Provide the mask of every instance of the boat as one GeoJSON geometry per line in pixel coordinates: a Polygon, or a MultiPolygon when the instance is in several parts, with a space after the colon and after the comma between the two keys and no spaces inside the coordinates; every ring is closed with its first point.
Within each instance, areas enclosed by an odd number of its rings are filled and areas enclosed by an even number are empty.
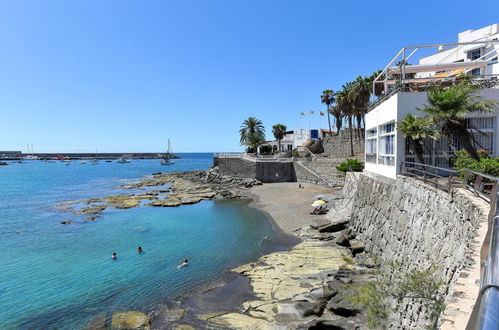
{"type": "Polygon", "coordinates": [[[86,164],[88,162],[85,161],[81,161],[80,164],[86,164]]]}
{"type": "Polygon", "coordinates": [[[106,163],[111,163],[113,161],[111,160],[105,160],[106,163]]]}
{"type": "Polygon", "coordinates": [[[118,159],[117,162],[118,163],[130,163],[130,160],[126,159],[124,155],[118,159]]]}
{"type": "Polygon", "coordinates": [[[168,138],[168,146],[167,153],[163,155],[162,155],[160,164],[163,165],[170,165],[175,164],[174,156],[172,152],[172,149],[170,140],[168,138]]]}

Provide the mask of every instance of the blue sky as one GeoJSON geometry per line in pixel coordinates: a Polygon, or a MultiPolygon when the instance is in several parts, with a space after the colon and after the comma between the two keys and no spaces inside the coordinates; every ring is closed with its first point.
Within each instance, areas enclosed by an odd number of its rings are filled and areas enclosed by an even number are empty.
{"type": "Polygon", "coordinates": [[[301,111],[322,110],[320,95],[323,89],[339,89],[345,82],[383,67],[402,46],[456,41],[458,32],[499,22],[499,1],[484,0],[474,9],[465,1],[314,1],[241,0],[83,1],[34,1],[13,0],[0,2],[0,150],[25,150],[28,142],[39,152],[107,152],[162,151],[170,137],[176,152],[217,151],[240,151],[238,131],[241,122],[249,116],[256,116],[264,122],[270,139],[272,124],[281,123],[291,128],[327,127],[326,117],[298,115],[301,111]]]}

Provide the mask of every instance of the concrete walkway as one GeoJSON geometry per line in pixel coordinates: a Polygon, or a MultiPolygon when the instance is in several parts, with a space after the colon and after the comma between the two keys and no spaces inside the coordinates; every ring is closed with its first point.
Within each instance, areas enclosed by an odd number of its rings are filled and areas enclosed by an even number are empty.
{"type": "Polygon", "coordinates": [[[251,188],[251,197],[254,199],[250,206],[260,209],[268,213],[279,227],[285,232],[293,235],[293,231],[298,228],[309,224],[318,219],[327,219],[327,215],[311,215],[310,212],[314,209],[311,205],[314,201],[316,195],[322,194],[326,195],[326,200],[332,200],[332,197],[341,191],[316,185],[302,183],[303,188],[299,189],[299,183],[290,182],[288,183],[277,183],[265,184],[251,188]]]}

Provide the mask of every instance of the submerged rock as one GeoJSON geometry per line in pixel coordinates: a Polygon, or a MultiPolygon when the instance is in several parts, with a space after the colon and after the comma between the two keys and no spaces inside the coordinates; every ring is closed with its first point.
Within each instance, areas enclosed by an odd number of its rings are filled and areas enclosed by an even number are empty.
{"type": "Polygon", "coordinates": [[[70,219],[65,220],[60,222],[62,224],[68,224],[72,222],[74,220],[70,219]]]}
{"type": "Polygon", "coordinates": [[[126,312],[117,313],[113,315],[111,324],[112,328],[119,329],[150,329],[150,318],[145,314],[140,312],[134,311],[130,311],[126,312]]]}

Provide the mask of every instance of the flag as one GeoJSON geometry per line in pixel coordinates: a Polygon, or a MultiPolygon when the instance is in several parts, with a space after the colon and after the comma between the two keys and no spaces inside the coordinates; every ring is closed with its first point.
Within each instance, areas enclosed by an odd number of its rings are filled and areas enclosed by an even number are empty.
{"type": "Polygon", "coordinates": [[[326,114],[324,112],[320,111],[320,116],[324,116],[326,114]]]}
{"type": "Polygon", "coordinates": [[[314,114],[314,111],[312,110],[311,109],[310,114],[314,114]]]}
{"type": "Polygon", "coordinates": [[[306,112],[301,112],[301,115],[306,115],[306,112]]]}

